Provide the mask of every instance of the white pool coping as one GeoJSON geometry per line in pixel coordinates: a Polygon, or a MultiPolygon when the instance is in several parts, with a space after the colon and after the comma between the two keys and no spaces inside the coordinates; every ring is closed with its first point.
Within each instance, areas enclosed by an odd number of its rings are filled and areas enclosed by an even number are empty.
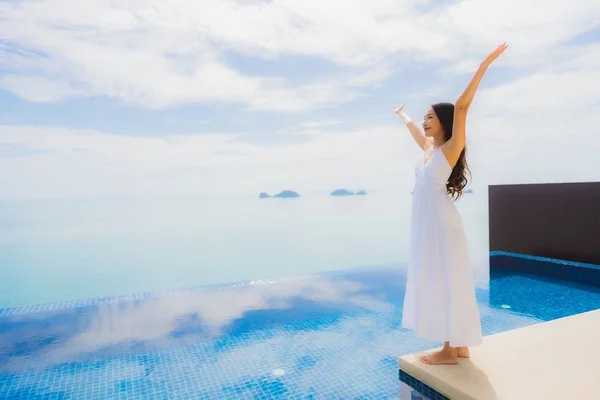
{"type": "Polygon", "coordinates": [[[459,365],[425,365],[418,360],[419,356],[428,352],[406,355],[399,358],[399,368],[453,400],[535,400],[600,399],[600,310],[588,312],[533,325],[484,337],[483,345],[471,348],[471,359],[460,359],[459,365]]]}

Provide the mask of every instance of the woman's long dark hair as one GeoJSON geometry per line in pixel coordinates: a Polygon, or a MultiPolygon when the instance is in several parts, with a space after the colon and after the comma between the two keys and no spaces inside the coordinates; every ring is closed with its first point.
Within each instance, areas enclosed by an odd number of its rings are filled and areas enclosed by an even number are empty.
{"type": "MultiPolygon", "coordinates": [[[[458,200],[462,196],[464,188],[468,185],[468,177],[471,177],[471,172],[466,160],[466,145],[465,145],[456,164],[453,169],[446,184],[446,191],[454,200],[458,200]]],[[[438,118],[443,128],[446,142],[452,137],[454,116],[454,104],[447,102],[442,102],[431,105],[438,118]]]]}

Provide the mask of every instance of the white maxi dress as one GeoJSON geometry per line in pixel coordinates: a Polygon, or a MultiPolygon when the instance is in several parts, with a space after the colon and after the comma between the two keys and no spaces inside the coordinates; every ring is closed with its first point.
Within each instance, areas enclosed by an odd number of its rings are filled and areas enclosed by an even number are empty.
{"type": "Polygon", "coordinates": [[[438,148],[425,163],[422,157],[415,168],[416,179],[412,202],[410,229],[410,248],[407,275],[407,282],[402,319],[402,327],[413,330],[416,337],[435,342],[450,341],[450,346],[457,347],[479,345],[482,341],[481,322],[476,300],[473,274],[471,268],[466,234],[461,217],[453,201],[445,191],[445,186],[452,170],[443,152],[438,148]]]}

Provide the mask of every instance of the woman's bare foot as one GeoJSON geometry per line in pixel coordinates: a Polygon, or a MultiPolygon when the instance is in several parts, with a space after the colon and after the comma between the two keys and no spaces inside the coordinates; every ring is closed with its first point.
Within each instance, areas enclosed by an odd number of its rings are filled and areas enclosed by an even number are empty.
{"type": "Polygon", "coordinates": [[[457,364],[458,362],[457,349],[451,347],[447,344],[445,344],[443,349],[439,351],[420,357],[420,361],[426,364],[432,365],[449,364],[457,364]]]}
{"type": "Polygon", "coordinates": [[[454,355],[454,356],[443,351],[439,351],[420,357],[420,361],[426,364],[432,365],[451,364],[458,364],[458,357],[454,355]]]}
{"type": "Polygon", "coordinates": [[[468,358],[470,357],[470,353],[468,347],[457,347],[457,357],[464,358],[468,358]]]}

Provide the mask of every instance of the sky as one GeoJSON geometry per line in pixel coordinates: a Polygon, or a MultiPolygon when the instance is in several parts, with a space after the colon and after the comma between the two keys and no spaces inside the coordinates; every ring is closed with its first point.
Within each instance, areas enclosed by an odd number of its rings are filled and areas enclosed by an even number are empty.
{"type": "Polygon", "coordinates": [[[329,1],[175,0],[90,0],[83,2],[56,0],[0,1],[0,200],[85,198],[107,196],[241,194],[295,190],[303,194],[345,188],[384,193],[411,191],[415,164],[423,155],[392,108],[403,102],[409,115],[420,122],[428,106],[438,101],[456,101],[483,59],[503,41],[511,46],[489,69],[471,106],[467,127],[468,160],[473,172],[473,189],[493,184],[582,181],[600,181],[600,2],[593,0],[518,1],[374,0],[367,2],[329,1]]]}

